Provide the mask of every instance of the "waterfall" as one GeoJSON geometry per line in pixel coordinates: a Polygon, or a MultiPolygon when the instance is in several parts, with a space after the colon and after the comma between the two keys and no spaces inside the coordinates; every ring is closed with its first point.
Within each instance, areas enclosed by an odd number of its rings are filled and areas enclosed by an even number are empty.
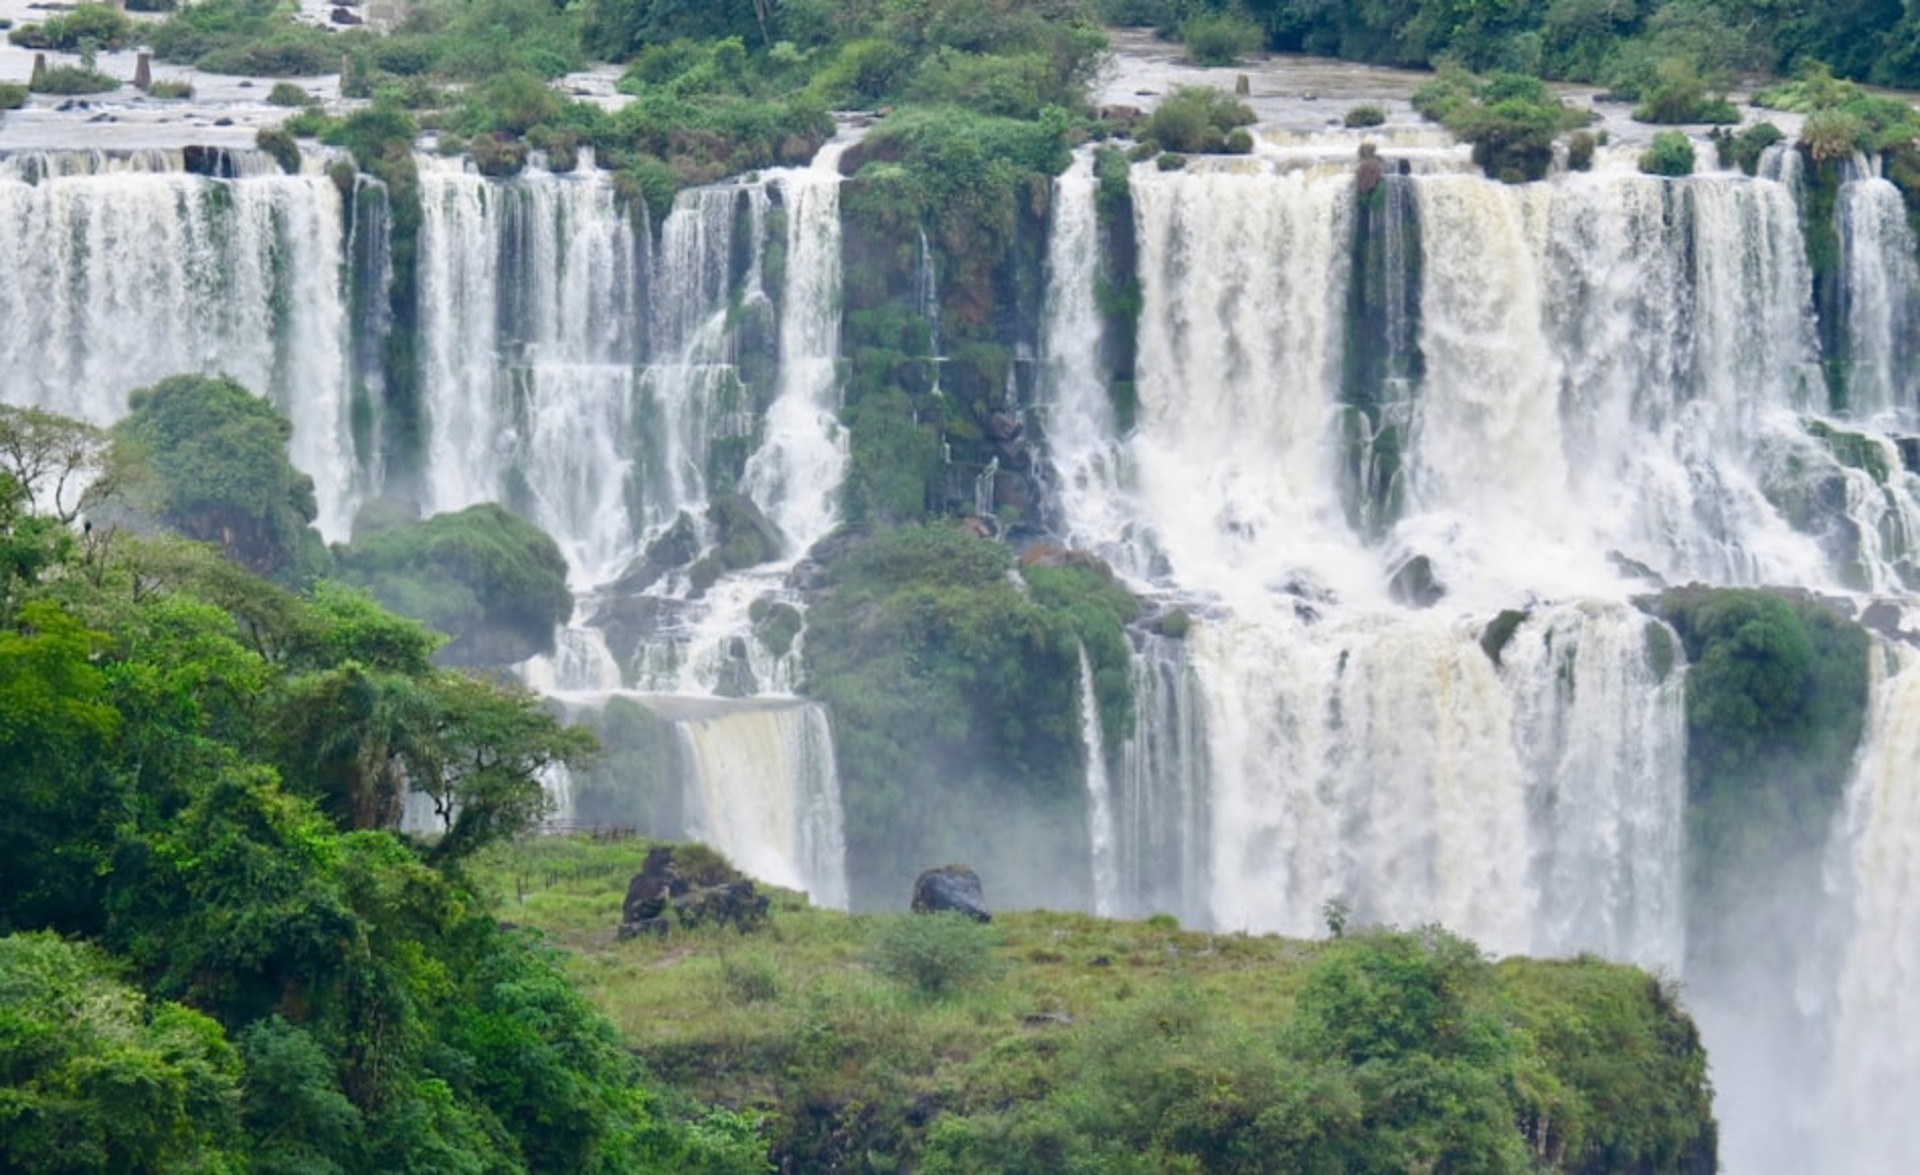
{"type": "Polygon", "coordinates": [[[1081,740],[1086,761],[1085,774],[1095,913],[1110,918],[1118,913],[1119,881],[1115,860],[1115,827],[1100,715],[1091,663],[1083,645],[1078,653],[1081,740]]]}
{"type": "Polygon", "coordinates": [[[766,442],[747,463],[744,480],[749,493],[781,530],[791,555],[801,554],[832,530],[838,519],[836,498],[848,458],[838,420],[839,402],[840,267],[839,160],[848,142],[824,147],[808,169],[769,173],[767,178],[784,193],[787,213],[786,278],[781,303],[778,391],[765,419],[766,442]]]}
{"type": "Polygon", "coordinates": [[[1126,477],[1107,380],[1100,364],[1103,328],[1097,298],[1101,245],[1091,153],[1083,153],[1054,183],[1047,257],[1047,294],[1041,336],[1041,391],[1044,407],[1044,430],[1051,467],[1052,490],[1069,543],[1118,558],[1134,509],[1125,498],[1126,477]]]}
{"type": "Polygon", "coordinates": [[[1920,922],[1912,915],[1920,900],[1920,788],[1915,788],[1912,767],[1920,753],[1920,664],[1910,650],[1900,653],[1897,674],[1878,683],[1871,729],[1847,798],[1841,844],[1847,898],[1851,899],[1851,941],[1843,953],[1829,1081],[1820,1110],[1822,1157],[1828,1169],[1879,1175],[1908,1170],[1920,1148],[1920,1124],[1910,1111],[1920,1097],[1920,922]]]}
{"type": "Polygon", "coordinates": [[[1862,418],[1897,412],[1910,428],[1917,409],[1912,371],[1918,358],[1914,341],[1920,336],[1920,264],[1916,264],[1916,244],[1899,189],[1882,178],[1862,178],[1842,184],[1837,205],[1847,350],[1846,395],[1850,412],[1862,418]]]}
{"type": "Polygon", "coordinates": [[[1114,781],[1116,845],[1115,862],[1123,914],[1139,917],[1160,913],[1172,914],[1188,925],[1206,925],[1210,920],[1208,897],[1211,834],[1204,709],[1184,642],[1150,634],[1143,637],[1133,662],[1134,732],[1121,748],[1119,777],[1114,781]]]}
{"type": "Polygon", "coordinates": [[[627,508],[635,428],[635,387],[644,235],[637,237],[606,176],[593,172],[562,177],[535,173],[508,183],[488,181],[449,162],[422,157],[419,292],[430,511],[443,512],[485,501],[504,501],[548,531],[560,545],[577,580],[591,584],[616,572],[633,547],[637,530],[627,508]]]}
{"type": "Polygon", "coordinates": [[[1138,474],[1139,522],[1116,559],[1118,568],[1143,579],[1162,550],[1181,581],[1261,593],[1274,584],[1331,580],[1352,591],[1373,577],[1347,540],[1331,457],[1352,176],[1341,170],[1291,172],[1216,170],[1162,173],[1142,168],[1132,176],[1144,310],[1138,331],[1138,430],[1129,447],[1138,474]]]}
{"type": "Polygon", "coordinates": [[[125,414],[127,392],[179,373],[225,374],[274,402],[292,420],[291,460],[315,481],[320,532],[330,540],[345,540],[363,486],[353,434],[345,224],[340,190],[326,176],[285,176],[255,165],[265,157],[241,152],[229,168],[244,178],[218,180],[185,172],[178,152],[144,152],[125,159],[84,152],[34,153],[0,160],[0,355],[0,399],[107,425],[125,414]]]}
{"type": "Polygon", "coordinates": [[[1502,652],[1500,666],[1514,716],[1511,736],[1529,779],[1528,801],[1535,845],[1534,882],[1538,895],[1530,953],[1557,956],[1587,951],[1673,973],[1684,962],[1683,855],[1685,760],[1684,675],[1672,662],[1679,638],[1627,606],[1585,603],[1536,613],[1517,627],[1502,652]]]}
{"type": "Polygon", "coordinates": [[[798,701],[789,704],[706,708],[673,720],[689,768],[685,798],[689,835],[718,849],[747,874],[777,885],[804,890],[819,904],[843,909],[847,903],[842,814],[829,725],[823,706],[798,701]]]}

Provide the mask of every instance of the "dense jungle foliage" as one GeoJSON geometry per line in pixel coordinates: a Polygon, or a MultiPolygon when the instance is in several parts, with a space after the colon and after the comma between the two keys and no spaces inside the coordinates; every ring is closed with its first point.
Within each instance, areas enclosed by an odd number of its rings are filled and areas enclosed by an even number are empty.
{"type": "Polygon", "coordinates": [[[1401,1172],[1423,1170],[1711,1173],[1715,1142],[1704,1051],[1668,984],[1600,959],[1489,962],[1470,944],[1439,930],[1350,929],[1320,942],[1186,932],[1165,916],[1134,924],[1063,913],[998,914],[987,927],[950,915],[843,915],[785,897],[754,931],[699,927],[623,942],[611,941],[624,882],[648,851],[644,842],[543,838],[493,849],[478,864],[517,921],[544,928],[576,954],[576,975],[663,1081],[764,1115],[780,1170],[971,1172],[1401,1172]]]}
{"type": "Polygon", "coordinates": [[[1329,0],[1097,0],[1102,19],[1121,24],[1154,24],[1173,35],[1225,19],[1244,23],[1268,47],[1391,65],[1433,68],[1449,61],[1475,71],[1513,71],[1551,79],[1603,84],[1620,97],[1637,102],[1656,91],[1700,84],[1724,87],[1737,77],[1788,76],[1809,61],[1824,62],[1842,77],[1884,86],[1920,87],[1920,11],[1890,0],[1834,3],[1804,0],[1560,0],[1540,4],[1511,0],[1375,0],[1357,5],[1329,0]]]}
{"type": "Polygon", "coordinates": [[[289,509],[283,419],[226,381],[181,379],[155,386],[116,436],[25,408],[0,410],[0,986],[0,1172],[753,1171],[764,1167],[752,1120],[664,1100],[536,936],[497,924],[464,868],[475,852],[527,829],[545,809],[540,771],[590,756],[592,738],[558,723],[532,695],[432,664],[440,638],[325,579],[283,588],[248,571],[249,536],[273,551],[286,535],[251,530],[226,551],[177,537],[74,522],[81,508],[106,519],[121,496],[155,501],[185,529],[207,509],[260,519],[289,509]],[[196,419],[201,498],[184,503],[149,431],[196,419]],[[419,805],[430,840],[400,831],[403,801],[419,805]],[[83,495],[85,472],[106,469],[83,495]]]}

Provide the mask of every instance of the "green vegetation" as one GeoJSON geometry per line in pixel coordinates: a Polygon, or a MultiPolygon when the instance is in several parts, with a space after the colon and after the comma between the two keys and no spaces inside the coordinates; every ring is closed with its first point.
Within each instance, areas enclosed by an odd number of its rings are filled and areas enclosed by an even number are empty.
{"type": "Polygon", "coordinates": [[[69,12],[53,16],[43,24],[29,24],[10,29],[8,40],[21,48],[70,52],[114,50],[126,47],[134,38],[135,26],[124,14],[105,4],[81,3],[69,12]]]}
{"type": "Polygon", "coordinates": [[[1736,166],[1748,176],[1757,174],[1759,162],[1766,149],[1783,140],[1785,135],[1772,122],[1763,122],[1743,128],[1737,133],[1717,128],[1712,134],[1717,162],[1722,166],[1736,166]]]}
{"type": "Polygon", "coordinates": [[[1177,86],[1157,107],[1139,129],[1140,142],[1177,153],[1219,153],[1228,151],[1227,138],[1232,131],[1254,123],[1256,117],[1247,106],[1221,91],[1203,86],[1177,86]]]}
{"type": "MultiPolygon", "coordinates": [[[[1484,4],[1458,0],[1386,0],[1361,6],[1297,0],[1234,0],[1231,6],[1261,24],[1269,49],[1315,53],[1392,65],[1434,68],[1449,60],[1474,70],[1516,70],[1554,79],[1601,84],[1628,101],[1644,99],[1665,62],[1677,62],[1701,76],[1712,91],[1737,75],[1782,74],[1808,60],[1827,61],[1840,76],[1887,86],[1920,87],[1920,16],[1897,4],[1822,6],[1797,3],[1759,5],[1740,0],[1653,0],[1633,5],[1603,0],[1563,0],[1550,4],[1484,4]]],[[[1223,0],[1117,0],[1102,7],[1122,23],[1173,26],[1199,13],[1227,9],[1223,0]]]]}
{"type": "Polygon", "coordinates": [[[1695,588],[1671,590],[1659,598],[1655,611],[1678,633],[1691,665],[1687,679],[1689,830],[1688,862],[1701,916],[1708,917],[1746,880],[1765,876],[1818,850],[1842,792],[1866,719],[1869,641],[1864,630],[1810,599],[1757,590],[1695,588]]]}
{"type": "Polygon", "coordinates": [[[1367,103],[1353,106],[1344,114],[1343,123],[1347,128],[1368,128],[1383,125],[1387,119],[1387,111],[1382,105],[1367,103]]]}
{"type": "Polygon", "coordinates": [[[325,568],[325,551],[309,525],[317,513],[312,480],[294,469],[286,456],[292,425],[275,407],[226,377],[175,376],[129,395],[130,414],[113,429],[120,452],[116,460],[130,471],[123,489],[126,506],[189,538],[218,544],[225,554],[256,573],[286,581],[310,577],[325,568]]]}
{"type": "Polygon", "coordinates": [[[20,108],[25,104],[30,92],[26,86],[14,83],[0,83],[0,111],[20,108]]]}
{"type": "Polygon", "coordinates": [[[60,95],[84,95],[111,92],[120,88],[122,83],[119,79],[86,66],[68,65],[54,65],[36,73],[28,86],[33,93],[60,95]]]}
{"type": "Polygon", "coordinates": [[[1652,84],[1646,88],[1633,115],[1637,120],[1657,124],[1689,124],[1700,123],[1735,124],[1740,121],[1739,111],[1725,98],[1724,92],[1709,97],[1707,82],[1701,77],[1692,63],[1682,58],[1668,58],[1658,62],[1652,84]]]}
{"type": "Polygon", "coordinates": [[[149,85],[146,92],[152,98],[167,100],[191,99],[195,92],[192,83],[182,80],[171,80],[164,79],[154,81],[149,85]]]}
{"type": "Polygon", "coordinates": [[[1188,18],[1181,26],[1181,37],[1187,50],[1188,58],[1195,64],[1203,66],[1232,66],[1247,55],[1259,49],[1263,38],[1260,27],[1240,14],[1230,11],[1203,12],[1188,18]]]}
{"type": "Polygon", "coordinates": [[[1647,150],[1643,152],[1639,161],[1639,170],[1646,174],[1669,177],[1684,177],[1692,174],[1695,162],[1695,152],[1691,141],[1684,133],[1676,131],[1663,131],[1656,134],[1647,150]]]}
{"type": "Polygon", "coordinates": [[[751,934],[701,930],[614,944],[607,933],[646,844],[545,838],[504,847],[482,861],[513,920],[545,929],[578,954],[574,971],[654,1072],[689,1095],[765,1114],[776,1165],[793,1170],[874,1169],[950,1172],[1165,1170],[1399,1172],[1411,1170],[1700,1172],[1713,1169],[1715,1136],[1700,1040],[1668,987],[1635,970],[1595,960],[1487,962],[1470,944],[1442,932],[1349,928],[1337,942],[1183,932],[1165,918],[1134,924],[1063,913],[997,913],[991,928],[910,915],[850,916],[777,900],[768,926],[751,934]],[[973,980],[928,999],[916,981],[889,977],[903,938],[931,943],[973,980]]]}
{"type": "Polygon", "coordinates": [[[998,977],[999,963],[994,953],[1000,937],[992,927],[955,912],[942,912],[929,915],[897,916],[883,922],[875,940],[875,967],[881,974],[905,984],[924,1000],[939,1000],[998,977]]]}
{"type": "Polygon", "coordinates": [[[510,664],[536,654],[551,652],[555,627],[567,619],[573,606],[564,556],[546,533],[498,505],[488,503],[363,535],[333,551],[340,577],[365,588],[388,609],[419,620],[452,638],[439,654],[443,663],[474,666],[510,664]]]}
{"type": "Polygon", "coordinates": [[[829,566],[831,594],[810,611],[806,658],[808,693],[832,706],[856,901],[874,905],[905,894],[925,861],[954,858],[985,843],[998,846],[994,855],[972,861],[1014,903],[1068,904],[1070,891],[1043,889],[1040,844],[1072,844],[1084,836],[1077,660],[1084,646],[1095,673],[1095,690],[1110,747],[1117,746],[1132,722],[1129,652],[1120,624],[1132,619],[1138,605],[1102,571],[1076,567],[1028,567],[1026,592],[1010,579],[1008,549],[954,525],[909,526],[873,534],[829,566]]]}
{"type": "MultiPolygon", "coordinates": [[[[488,846],[526,831],[545,808],[540,773],[557,762],[584,763],[591,737],[558,724],[532,696],[428,663],[437,638],[347,589],[324,582],[298,594],[260,580],[208,547],[171,537],[142,538],[96,525],[85,537],[28,503],[58,504],[72,444],[105,445],[81,426],[10,413],[0,483],[0,762],[6,763],[8,816],[0,825],[0,1165],[11,1171],[764,1171],[764,1149],[748,1117],[667,1111],[605,1020],[586,1003],[536,936],[499,926],[476,899],[462,865],[488,846]],[[408,792],[433,808],[435,836],[401,834],[397,825],[408,792]]],[[[179,423],[177,398],[207,412],[212,434],[273,435],[273,424],[232,387],[189,389],[166,380],[143,399],[141,432],[179,423]]],[[[244,467],[255,444],[227,454],[215,445],[201,456],[244,467]]],[[[205,463],[199,479],[219,487],[247,482],[205,463]]]]}
{"type": "Polygon", "coordinates": [[[1482,80],[1457,69],[1443,69],[1413,96],[1413,105],[1423,116],[1441,123],[1459,138],[1473,144],[1473,158],[1489,177],[1513,184],[1543,179],[1552,162],[1553,142],[1561,133],[1587,125],[1589,115],[1566,105],[1539,79],[1518,73],[1497,73],[1482,80]]]}
{"type": "Polygon", "coordinates": [[[279,81],[274,84],[266,99],[269,104],[277,106],[297,108],[315,104],[317,100],[313,94],[302,86],[287,81],[279,81]]]}

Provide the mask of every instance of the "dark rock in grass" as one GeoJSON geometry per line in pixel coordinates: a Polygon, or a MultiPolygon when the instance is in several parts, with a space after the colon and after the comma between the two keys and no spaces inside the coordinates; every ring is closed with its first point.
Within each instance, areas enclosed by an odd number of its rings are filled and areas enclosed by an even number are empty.
{"type": "Polygon", "coordinates": [[[978,922],[991,922],[991,913],[987,906],[979,877],[968,865],[954,864],[924,871],[916,880],[911,905],[912,912],[920,914],[951,912],[962,914],[978,922]]]}

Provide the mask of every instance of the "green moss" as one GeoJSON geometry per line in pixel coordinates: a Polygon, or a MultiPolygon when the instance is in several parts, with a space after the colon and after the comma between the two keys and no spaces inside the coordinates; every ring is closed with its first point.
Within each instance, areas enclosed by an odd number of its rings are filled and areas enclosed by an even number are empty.
{"type": "Polygon", "coordinates": [[[788,654],[803,628],[804,620],[798,609],[789,604],[763,597],[753,601],[749,608],[749,617],[756,637],[768,651],[776,657],[782,657],[788,654]]]}

